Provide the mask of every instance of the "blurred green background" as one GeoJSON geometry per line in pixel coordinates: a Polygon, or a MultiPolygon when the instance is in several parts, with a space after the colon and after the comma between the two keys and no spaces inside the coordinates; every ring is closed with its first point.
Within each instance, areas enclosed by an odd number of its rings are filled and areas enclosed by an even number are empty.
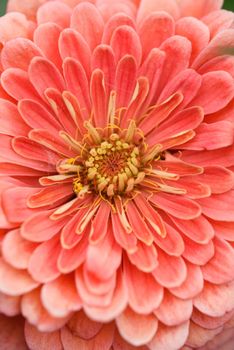
{"type": "MultiPolygon", "coordinates": [[[[234,0],[225,0],[224,7],[225,8],[231,10],[233,10],[234,12],[234,0]]],[[[0,0],[0,15],[2,15],[6,12],[5,11],[7,0],[0,0]]],[[[24,1],[31,1],[29,0],[21,0],[24,1]]],[[[203,0],[205,1],[207,0],[203,0]]]]}

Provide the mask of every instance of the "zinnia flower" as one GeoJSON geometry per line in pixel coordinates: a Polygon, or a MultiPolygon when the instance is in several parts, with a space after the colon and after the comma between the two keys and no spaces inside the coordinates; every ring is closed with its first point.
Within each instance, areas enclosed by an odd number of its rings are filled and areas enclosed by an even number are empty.
{"type": "Polygon", "coordinates": [[[44,1],[36,0],[28,2],[13,0],[9,3],[9,13],[0,19],[1,62],[0,137],[1,148],[0,165],[1,212],[0,217],[1,236],[0,285],[0,340],[4,349],[61,350],[83,349],[88,350],[144,350],[227,349],[233,339],[234,316],[234,216],[233,211],[234,187],[234,57],[227,55],[224,49],[234,45],[233,13],[221,10],[222,0],[150,0],[44,1]]]}

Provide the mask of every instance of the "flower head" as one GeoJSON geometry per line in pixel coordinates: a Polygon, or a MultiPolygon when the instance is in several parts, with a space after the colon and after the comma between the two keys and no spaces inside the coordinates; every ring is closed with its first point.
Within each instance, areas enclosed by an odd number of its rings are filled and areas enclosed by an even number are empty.
{"type": "MultiPolygon", "coordinates": [[[[234,162],[233,133],[234,59],[223,52],[223,47],[234,45],[233,13],[220,10],[222,1],[146,1],[121,0],[117,3],[101,0],[95,1],[35,1],[30,4],[10,0],[9,10],[14,10],[0,20],[1,61],[0,138],[1,143],[0,172],[2,247],[0,266],[0,311],[8,316],[22,314],[26,321],[25,336],[29,348],[62,349],[164,349],[200,348],[225,328],[233,326],[234,255],[233,210],[234,162]]],[[[227,331],[221,336],[228,338],[231,333],[227,331]]]]}

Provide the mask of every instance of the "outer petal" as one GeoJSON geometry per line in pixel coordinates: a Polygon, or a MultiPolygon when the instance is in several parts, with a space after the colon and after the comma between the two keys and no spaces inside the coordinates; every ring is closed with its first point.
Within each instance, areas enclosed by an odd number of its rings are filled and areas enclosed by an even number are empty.
{"type": "Polygon", "coordinates": [[[165,326],[162,324],[160,324],[159,328],[155,336],[149,344],[147,344],[150,350],[173,350],[180,349],[184,344],[187,338],[189,330],[189,321],[178,326],[170,327],[165,326]]]}
{"type": "Polygon", "coordinates": [[[23,318],[20,317],[10,318],[3,315],[0,315],[0,333],[1,345],[2,349],[7,350],[11,350],[15,349],[20,350],[27,350],[28,348],[25,342],[24,335],[24,322],[23,318]]]}
{"type": "Polygon", "coordinates": [[[66,327],[63,328],[61,333],[61,337],[64,348],[64,350],[77,350],[75,349],[93,350],[100,349],[105,350],[109,350],[111,346],[113,341],[114,331],[114,324],[110,323],[106,325],[105,325],[98,334],[93,339],[89,340],[85,340],[76,336],[73,335],[70,330],[66,327]]]}
{"type": "Polygon", "coordinates": [[[143,345],[150,341],[156,333],[158,325],[158,319],[153,315],[140,315],[136,313],[129,308],[127,308],[116,320],[117,326],[122,337],[131,344],[138,347],[138,346],[143,345]]]}
{"type": "Polygon", "coordinates": [[[38,329],[34,326],[26,322],[25,327],[25,336],[27,344],[31,350],[63,350],[62,341],[61,343],[60,335],[60,331],[48,332],[50,333],[43,332],[43,333],[38,331],[38,329]]]}

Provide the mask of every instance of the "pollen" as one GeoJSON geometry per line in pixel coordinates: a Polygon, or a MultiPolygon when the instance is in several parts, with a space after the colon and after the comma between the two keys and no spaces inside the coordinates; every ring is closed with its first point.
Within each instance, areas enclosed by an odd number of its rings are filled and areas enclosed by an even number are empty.
{"type": "Polygon", "coordinates": [[[148,166],[151,161],[160,157],[161,145],[156,145],[150,150],[145,144],[140,132],[136,128],[135,122],[130,121],[128,129],[121,130],[119,127],[110,126],[105,129],[96,129],[89,121],[85,125],[88,132],[83,141],[82,152],[77,157],[68,159],[64,163],[60,165],[60,169],[65,173],[66,169],[69,174],[75,170],[73,185],[73,191],[78,196],[88,191],[93,192],[109,199],[115,196],[129,195],[144,180],[149,168],[148,166]]]}

